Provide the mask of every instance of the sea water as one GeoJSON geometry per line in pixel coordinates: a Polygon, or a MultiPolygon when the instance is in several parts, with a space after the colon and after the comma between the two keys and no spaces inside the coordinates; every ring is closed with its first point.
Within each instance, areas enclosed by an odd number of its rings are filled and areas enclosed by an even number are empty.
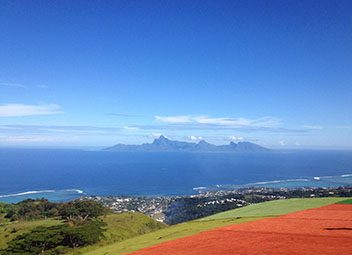
{"type": "Polygon", "coordinates": [[[256,153],[185,153],[165,152],[161,153],[153,152],[119,152],[49,149],[4,149],[0,150],[0,201],[15,202],[28,198],[39,198],[44,197],[54,201],[65,201],[84,195],[139,195],[143,196],[166,195],[188,195],[209,189],[227,189],[252,186],[267,187],[333,187],[345,185],[352,185],[352,151],[276,151],[256,153]]]}

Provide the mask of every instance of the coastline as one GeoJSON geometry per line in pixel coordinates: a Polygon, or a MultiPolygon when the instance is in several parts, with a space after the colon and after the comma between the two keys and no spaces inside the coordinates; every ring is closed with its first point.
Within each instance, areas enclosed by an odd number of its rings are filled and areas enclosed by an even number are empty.
{"type": "Polygon", "coordinates": [[[120,195],[122,194],[109,194],[108,192],[104,194],[96,194],[87,192],[81,188],[54,189],[50,189],[23,191],[5,194],[0,194],[0,202],[15,203],[27,199],[45,198],[52,201],[61,202],[73,200],[81,197],[82,196],[97,196],[108,197],[112,196],[121,197],[176,197],[191,196],[202,193],[224,191],[230,191],[242,189],[260,188],[283,189],[298,189],[305,188],[309,189],[345,187],[352,186],[352,173],[345,173],[340,175],[318,176],[303,178],[298,178],[278,180],[259,181],[251,183],[236,185],[238,184],[217,184],[209,186],[205,186],[193,187],[191,194],[177,194],[173,195],[155,194],[151,195],[139,194],[134,195],[130,194],[120,195]]]}
{"type": "Polygon", "coordinates": [[[117,213],[132,211],[133,212],[140,212],[149,216],[158,221],[170,224],[176,224],[208,216],[216,213],[246,206],[251,204],[281,199],[298,198],[336,197],[352,197],[352,185],[342,187],[326,188],[310,188],[306,187],[296,188],[269,188],[251,187],[232,190],[210,191],[202,192],[198,194],[189,196],[157,196],[153,197],[137,196],[89,196],[80,199],[88,199],[103,203],[106,206],[117,213]]]}
{"type": "Polygon", "coordinates": [[[93,200],[101,203],[116,213],[131,212],[139,212],[145,214],[158,221],[170,224],[176,224],[208,216],[216,213],[246,206],[251,204],[281,199],[296,198],[336,197],[352,197],[352,185],[346,185],[335,187],[297,187],[276,188],[264,187],[245,187],[225,190],[225,189],[214,190],[198,189],[198,192],[192,195],[162,196],[164,195],[152,196],[105,195],[101,196],[85,194],[83,190],[73,189],[59,190],[61,197],[53,190],[33,191],[10,195],[4,197],[10,200],[0,202],[15,203],[29,198],[22,196],[31,196],[30,199],[39,199],[43,198],[43,194],[50,195],[44,198],[53,201],[49,196],[55,194],[58,199],[54,202],[66,202],[72,200],[93,200]],[[14,197],[18,199],[17,201],[11,201],[14,197]],[[71,197],[66,196],[71,193],[71,197]]]}

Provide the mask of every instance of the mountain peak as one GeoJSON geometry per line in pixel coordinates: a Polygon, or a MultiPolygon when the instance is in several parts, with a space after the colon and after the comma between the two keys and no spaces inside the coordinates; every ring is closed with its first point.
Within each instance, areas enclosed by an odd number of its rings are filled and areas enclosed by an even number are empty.
{"type": "Polygon", "coordinates": [[[159,138],[156,139],[163,140],[168,140],[164,135],[160,135],[159,138]]]}
{"type": "Polygon", "coordinates": [[[153,151],[157,152],[168,151],[198,152],[253,152],[268,151],[268,149],[253,143],[247,142],[241,142],[237,143],[231,142],[227,145],[221,145],[217,146],[202,140],[197,143],[185,142],[181,141],[171,140],[160,134],[159,138],[154,139],[153,143],[147,143],[140,145],[127,145],[119,144],[112,147],[106,149],[106,150],[117,151],[153,151]]]}
{"type": "Polygon", "coordinates": [[[171,141],[165,137],[166,136],[160,135],[159,137],[154,139],[153,144],[158,144],[165,143],[169,141],[171,141]]]}

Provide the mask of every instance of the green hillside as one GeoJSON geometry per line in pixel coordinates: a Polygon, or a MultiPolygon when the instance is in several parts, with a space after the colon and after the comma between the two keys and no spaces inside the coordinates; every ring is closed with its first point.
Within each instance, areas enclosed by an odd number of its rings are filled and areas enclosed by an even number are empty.
{"type": "MultiPolygon", "coordinates": [[[[149,217],[139,213],[110,214],[100,217],[106,224],[104,234],[105,238],[96,244],[77,249],[75,251],[71,250],[68,254],[105,255],[113,255],[125,254],[153,245],[167,241],[196,234],[200,232],[224,226],[252,221],[267,217],[271,217],[292,212],[326,205],[336,203],[351,203],[351,198],[309,198],[307,199],[297,199],[277,200],[263,203],[255,204],[245,207],[228,211],[197,220],[176,225],[170,226],[155,221],[149,217]]],[[[4,218],[2,213],[0,216],[0,249],[6,247],[6,243],[21,234],[28,232],[38,226],[50,226],[62,224],[61,220],[53,218],[49,219],[10,221],[4,218]]]]}
{"type": "Polygon", "coordinates": [[[30,221],[12,222],[0,223],[0,249],[2,249],[6,247],[6,243],[11,240],[17,236],[26,232],[28,232],[32,229],[39,226],[47,226],[47,227],[55,225],[60,224],[61,221],[53,219],[48,219],[46,220],[36,220],[30,221]]]}
{"type": "MultiPolygon", "coordinates": [[[[140,235],[144,234],[167,227],[165,224],[157,222],[144,214],[130,212],[132,213],[110,214],[102,217],[103,221],[107,224],[104,228],[107,230],[104,233],[105,238],[95,245],[83,248],[86,251],[93,249],[140,235]]],[[[62,220],[53,219],[39,220],[21,221],[11,222],[7,221],[1,216],[0,227],[0,249],[5,248],[7,242],[19,235],[28,232],[38,226],[54,226],[62,223],[62,220]]]]}
{"type": "Polygon", "coordinates": [[[295,199],[279,200],[256,204],[251,205],[243,208],[232,210],[201,219],[176,225],[170,227],[113,244],[102,247],[82,254],[87,255],[114,255],[127,254],[140,249],[171,240],[196,234],[200,232],[223,226],[242,223],[257,220],[266,217],[270,217],[284,214],[292,212],[326,205],[336,203],[340,201],[346,200],[346,198],[308,198],[304,199],[295,199]]]}
{"type": "Polygon", "coordinates": [[[347,199],[345,200],[339,201],[338,204],[352,204],[352,199],[347,199]]]}
{"type": "Polygon", "coordinates": [[[132,252],[142,248],[167,241],[172,240],[179,238],[196,234],[200,232],[223,226],[246,222],[256,220],[261,218],[255,217],[248,217],[250,218],[234,219],[215,220],[209,221],[193,221],[176,225],[160,230],[133,238],[114,244],[108,245],[92,251],[82,254],[97,255],[101,255],[124,254],[132,252]]]}
{"type": "Polygon", "coordinates": [[[314,208],[330,204],[336,203],[340,201],[346,200],[346,198],[338,198],[329,197],[325,198],[303,198],[295,199],[275,200],[267,202],[257,204],[253,204],[245,207],[224,212],[200,219],[201,220],[207,220],[222,219],[238,217],[250,217],[248,216],[261,217],[276,216],[307,209],[314,208]]]}
{"type": "Polygon", "coordinates": [[[152,232],[158,230],[162,229],[167,228],[167,225],[156,221],[149,217],[143,214],[139,213],[127,212],[129,213],[114,214],[110,214],[106,216],[102,217],[103,221],[107,224],[106,229],[104,233],[105,239],[96,244],[90,246],[84,247],[76,251],[68,254],[82,254],[113,243],[118,242],[134,237],[152,232]]]}

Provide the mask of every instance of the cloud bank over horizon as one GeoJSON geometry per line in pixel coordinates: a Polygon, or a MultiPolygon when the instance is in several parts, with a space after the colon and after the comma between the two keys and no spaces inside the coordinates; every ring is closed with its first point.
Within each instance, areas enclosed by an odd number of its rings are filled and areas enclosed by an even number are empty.
{"type": "MultiPolygon", "coordinates": [[[[229,142],[235,142],[248,141],[257,143],[264,146],[284,148],[304,148],[306,138],[323,131],[323,127],[318,125],[305,125],[295,128],[286,127],[283,121],[277,118],[269,117],[262,117],[254,119],[241,117],[237,118],[229,117],[212,117],[208,115],[191,115],[159,116],[157,115],[146,120],[151,124],[143,124],[135,125],[130,123],[126,125],[123,123],[113,126],[91,125],[57,125],[35,124],[0,124],[0,145],[43,145],[58,146],[62,145],[83,146],[104,146],[116,143],[139,144],[144,142],[148,142],[163,135],[171,139],[197,142],[204,140],[217,144],[225,144],[229,142]],[[268,134],[263,137],[263,132],[268,134]]],[[[43,115],[49,115],[45,118],[50,118],[50,115],[60,114],[65,115],[59,105],[39,105],[9,104],[0,109],[1,116],[7,119],[22,117],[35,119],[43,115]]],[[[314,147],[314,144],[306,143],[306,147],[314,147]]]]}

